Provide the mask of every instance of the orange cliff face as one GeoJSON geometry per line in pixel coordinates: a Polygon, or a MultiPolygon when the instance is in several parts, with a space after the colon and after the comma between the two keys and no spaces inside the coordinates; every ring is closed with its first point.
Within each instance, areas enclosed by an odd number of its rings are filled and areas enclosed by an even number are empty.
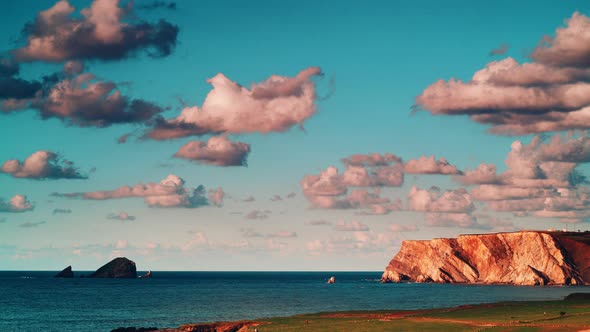
{"type": "Polygon", "coordinates": [[[521,232],[469,235],[461,235],[457,238],[445,238],[422,241],[404,241],[399,252],[390,262],[382,276],[382,282],[402,282],[406,281],[446,283],[470,283],[532,285],[579,285],[590,284],[590,233],[526,231],[521,232]]]}

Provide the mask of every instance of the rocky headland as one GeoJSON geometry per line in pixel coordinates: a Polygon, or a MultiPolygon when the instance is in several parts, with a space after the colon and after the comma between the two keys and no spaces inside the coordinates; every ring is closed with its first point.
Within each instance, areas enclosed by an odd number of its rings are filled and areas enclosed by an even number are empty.
{"type": "Polygon", "coordinates": [[[590,284],[590,232],[570,232],[518,231],[520,232],[486,234],[462,235],[456,238],[439,238],[431,240],[412,240],[404,241],[397,255],[390,261],[381,278],[382,282],[405,282],[464,283],[529,285],[583,285],[590,284]]]}

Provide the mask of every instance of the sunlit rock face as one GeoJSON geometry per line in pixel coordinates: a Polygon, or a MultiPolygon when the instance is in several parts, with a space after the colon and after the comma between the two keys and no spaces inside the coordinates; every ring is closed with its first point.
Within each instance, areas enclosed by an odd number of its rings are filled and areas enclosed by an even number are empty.
{"type": "Polygon", "coordinates": [[[590,233],[525,231],[521,232],[469,235],[462,235],[457,238],[444,238],[422,241],[404,241],[399,252],[391,261],[382,275],[382,282],[405,282],[466,283],[532,285],[577,285],[590,284],[590,233]]]}

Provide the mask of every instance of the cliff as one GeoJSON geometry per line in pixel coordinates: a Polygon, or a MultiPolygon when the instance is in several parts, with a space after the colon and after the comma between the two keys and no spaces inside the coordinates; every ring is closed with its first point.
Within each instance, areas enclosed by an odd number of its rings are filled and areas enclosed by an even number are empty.
{"type": "Polygon", "coordinates": [[[136,266],[134,262],[128,259],[123,257],[119,257],[114,259],[101,267],[95,272],[88,277],[90,278],[137,278],[136,266]]]}
{"type": "Polygon", "coordinates": [[[569,232],[519,231],[521,232],[468,235],[461,235],[457,238],[443,238],[420,241],[404,241],[398,254],[394,257],[386,268],[381,278],[382,282],[401,282],[406,281],[448,283],[474,283],[497,284],[532,285],[579,285],[590,284],[590,232],[579,233],[569,232]]]}

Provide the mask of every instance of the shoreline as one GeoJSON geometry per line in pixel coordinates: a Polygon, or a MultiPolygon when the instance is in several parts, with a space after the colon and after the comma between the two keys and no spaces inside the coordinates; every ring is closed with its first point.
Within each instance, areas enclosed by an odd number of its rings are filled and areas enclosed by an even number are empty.
{"type": "Polygon", "coordinates": [[[492,328],[496,331],[512,331],[519,328],[526,328],[531,331],[581,331],[590,330],[590,292],[586,293],[573,293],[560,300],[542,301],[516,301],[466,305],[447,308],[412,310],[382,310],[322,312],[282,317],[265,318],[224,322],[200,323],[188,323],[175,328],[154,328],[124,327],[115,329],[111,332],[144,332],[151,331],[174,332],[238,332],[303,330],[308,331],[389,331],[393,330],[416,331],[438,331],[442,330],[465,331],[473,331],[483,328],[492,328]]]}

